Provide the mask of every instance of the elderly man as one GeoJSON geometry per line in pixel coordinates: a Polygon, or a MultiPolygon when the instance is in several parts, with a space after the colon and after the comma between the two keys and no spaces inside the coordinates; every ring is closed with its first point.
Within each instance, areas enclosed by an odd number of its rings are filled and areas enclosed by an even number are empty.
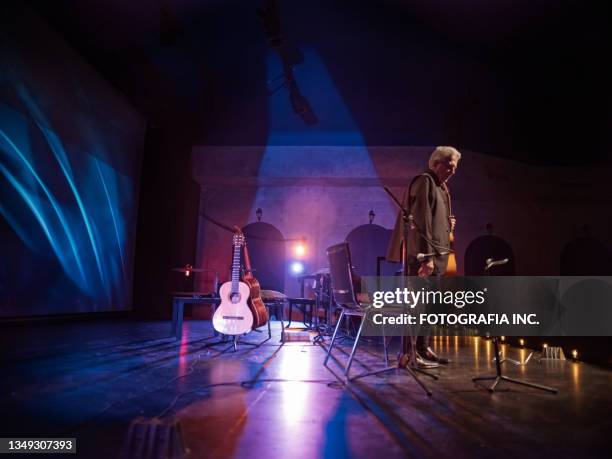
{"type": "MultiPolygon", "coordinates": [[[[404,195],[403,205],[410,213],[405,253],[408,265],[408,275],[423,277],[444,275],[447,269],[450,246],[450,233],[454,230],[455,220],[451,212],[451,204],[447,181],[455,174],[461,155],[455,148],[448,146],[438,146],[431,155],[428,169],[413,179],[404,195]]],[[[448,363],[447,359],[438,357],[429,346],[429,336],[418,336],[416,360],[420,367],[435,367],[439,363],[448,363]]],[[[387,260],[397,262],[401,260],[404,231],[402,213],[399,212],[386,256],[387,260]]],[[[411,351],[410,339],[403,339],[403,355],[400,360],[401,364],[405,364],[411,351]]]]}

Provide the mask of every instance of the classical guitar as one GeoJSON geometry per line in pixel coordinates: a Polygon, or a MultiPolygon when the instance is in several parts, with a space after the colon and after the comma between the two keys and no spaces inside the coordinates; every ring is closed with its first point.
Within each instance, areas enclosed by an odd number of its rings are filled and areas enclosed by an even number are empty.
{"type": "Polygon", "coordinates": [[[253,327],[253,315],[247,303],[250,297],[250,287],[245,283],[240,281],[240,264],[241,250],[244,245],[245,241],[244,235],[240,232],[236,232],[233,237],[233,251],[232,276],[231,281],[224,283],[221,287],[219,293],[221,300],[221,304],[216,310],[213,316],[213,327],[220,333],[226,335],[240,335],[249,332],[253,327]]]}
{"type": "Polygon", "coordinates": [[[452,233],[451,231],[449,241],[450,239],[450,247],[451,251],[448,257],[448,262],[446,271],[444,275],[448,277],[457,276],[457,265],[456,258],[454,250],[455,249],[454,244],[454,240],[455,240],[453,231],[452,233]]]}
{"type": "Polygon", "coordinates": [[[248,303],[253,316],[253,328],[257,328],[266,324],[269,319],[268,312],[261,297],[261,288],[257,279],[253,276],[251,266],[248,250],[246,242],[243,247],[244,251],[244,255],[245,273],[242,280],[250,287],[250,298],[248,303]]]}

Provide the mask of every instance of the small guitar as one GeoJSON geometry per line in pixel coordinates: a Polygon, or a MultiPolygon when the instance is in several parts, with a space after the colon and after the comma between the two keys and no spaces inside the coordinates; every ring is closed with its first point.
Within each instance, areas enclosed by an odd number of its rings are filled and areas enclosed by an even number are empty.
{"type": "Polygon", "coordinates": [[[244,235],[238,231],[233,235],[233,249],[232,280],[223,284],[220,289],[219,293],[221,300],[221,304],[216,310],[213,316],[213,327],[220,333],[226,335],[240,335],[249,332],[253,327],[253,315],[247,303],[250,297],[250,287],[245,283],[240,281],[240,263],[241,249],[245,242],[244,235]]]}
{"type": "Polygon", "coordinates": [[[455,243],[454,233],[451,231],[449,241],[450,239],[450,249],[451,251],[448,257],[447,269],[444,275],[447,277],[457,276],[457,265],[456,258],[454,250],[455,250],[455,246],[454,241],[455,243]]]}
{"type": "MultiPolygon", "coordinates": [[[[450,253],[448,257],[447,269],[444,275],[447,277],[452,277],[457,276],[458,270],[455,252],[455,241],[454,230],[453,226],[449,220],[449,224],[451,226],[451,230],[449,236],[450,248],[450,253]]],[[[449,219],[455,221],[455,217],[452,213],[451,206],[451,199],[448,187],[445,186],[445,188],[449,210],[449,219]]]]}
{"type": "Polygon", "coordinates": [[[249,306],[253,315],[253,328],[257,328],[264,325],[268,322],[269,318],[268,312],[261,297],[261,288],[258,280],[253,275],[247,246],[245,242],[244,249],[244,255],[245,273],[242,280],[250,287],[250,297],[249,306]]]}

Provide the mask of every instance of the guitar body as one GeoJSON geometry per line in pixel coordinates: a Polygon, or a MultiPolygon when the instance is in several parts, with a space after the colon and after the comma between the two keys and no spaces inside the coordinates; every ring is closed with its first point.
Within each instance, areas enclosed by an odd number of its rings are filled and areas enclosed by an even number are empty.
{"type": "Polygon", "coordinates": [[[250,301],[249,303],[253,317],[254,324],[253,328],[257,328],[263,326],[268,322],[269,318],[268,312],[261,298],[261,288],[257,279],[253,276],[248,248],[247,249],[246,242],[243,247],[244,251],[244,257],[246,272],[242,280],[250,286],[250,301]]]}
{"type": "Polygon", "coordinates": [[[221,304],[216,310],[213,316],[213,327],[220,333],[226,335],[240,335],[251,331],[253,327],[253,315],[247,303],[250,297],[250,290],[248,285],[243,282],[239,282],[237,292],[232,295],[232,282],[226,282],[221,286],[220,291],[221,304]]]}
{"type": "Polygon", "coordinates": [[[450,248],[452,251],[448,257],[448,262],[446,271],[444,274],[445,276],[450,277],[457,276],[457,265],[456,258],[454,250],[454,235],[451,231],[450,236],[450,248]]]}
{"type": "Polygon", "coordinates": [[[249,304],[253,319],[253,328],[257,328],[263,326],[268,322],[269,318],[268,312],[261,297],[261,288],[258,280],[250,275],[245,275],[243,281],[250,287],[250,299],[249,304]]]}

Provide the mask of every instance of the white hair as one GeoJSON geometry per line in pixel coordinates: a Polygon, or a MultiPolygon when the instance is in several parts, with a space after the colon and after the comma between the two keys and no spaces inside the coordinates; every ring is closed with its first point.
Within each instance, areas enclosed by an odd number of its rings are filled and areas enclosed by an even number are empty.
{"type": "Polygon", "coordinates": [[[453,147],[449,146],[438,146],[433,152],[430,157],[429,162],[429,168],[432,169],[434,168],[436,164],[450,157],[456,157],[458,161],[461,157],[461,153],[453,147]]]}

